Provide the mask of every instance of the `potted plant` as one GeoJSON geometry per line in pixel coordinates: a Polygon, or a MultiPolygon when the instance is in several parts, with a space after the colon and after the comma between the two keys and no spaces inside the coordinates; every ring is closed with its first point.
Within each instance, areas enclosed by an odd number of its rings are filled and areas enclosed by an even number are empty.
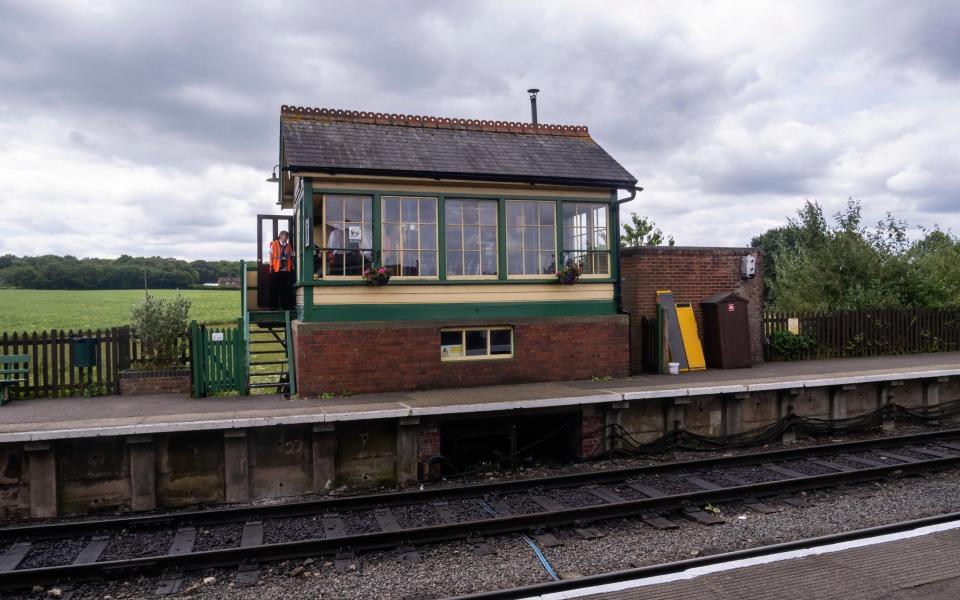
{"type": "Polygon", "coordinates": [[[555,274],[560,284],[572,285],[578,280],[582,273],[582,265],[571,261],[561,270],[555,274]]]}
{"type": "Polygon", "coordinates": [[[141,343],[141,359],[120,372],[120,394],[127,395],[166,393],[189,393],[191,388],[191,378],[190,363],[187,357],[189,345],[188,324],[191,301],[179,295],[169,300],[149,295],[131,310],[132,333],[141,343]]]}
{"type": "Polygon", "coordinates": [[[362,278],[369,283],[378,286],[386,285],[389,281],[391,276],[389,272],[382,266],[373,266],[364,270],[362,274],[362,278]]]}

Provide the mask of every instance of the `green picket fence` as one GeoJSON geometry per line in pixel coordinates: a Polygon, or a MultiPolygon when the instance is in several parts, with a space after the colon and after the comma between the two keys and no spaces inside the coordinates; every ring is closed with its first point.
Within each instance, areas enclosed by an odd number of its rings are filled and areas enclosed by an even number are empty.
{"type": "Polygon", "coordinates": [[[194,398],[220,394],[235,393],[242,395],[246,393],[246,359],[243,323],[243,318],[237,320],[237,327],[218,327],[199,324],[195,321],[191,322],[190,330],[192,346],[192,367],[194,398]]]}

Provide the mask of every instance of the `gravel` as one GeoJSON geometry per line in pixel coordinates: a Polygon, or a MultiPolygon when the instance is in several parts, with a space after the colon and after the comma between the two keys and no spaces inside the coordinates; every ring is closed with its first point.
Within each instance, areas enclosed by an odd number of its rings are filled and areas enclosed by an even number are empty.
{"type": "MultiPolygon", "coordinates": [[[[528,494],[511,494],[503,497],[502,499],[511,509],[513,513],[518,515],[523,514],[531,514],[544,512],[544,509],[530,498],[528,494]]],[[[490,505],[496,510],[495,503],[490,505]]]]}
{"type": "Polygon", "coordinates": [[[101,555],[99,562],[114,560],[163,555],[168,554],[174,535],[173,531],[132,532],[126,531],[114,537],[101,555]]]}
{"type": "Polygon", "coordinates": [[[609,485],[603,486],[626,500],[630,500],[643,499],[649,497],[632,488],[622,484],[618,485],[609,485]]]}
{"type": "Polygon", "coordinates": [[[555,499],[562,505],[568,508],[576,508],[597,505],[605,502],[584,488],[563,488],[555,490],[550,490],[545,494],[555,499]]]}
{"type": "Polygon", "coordinates": [[[781,465],[807,475],[823,475],[835,473],[839,471],[808,461],[792,461],[781,465]]]}
{"type": "Polygon", "coordinates": [[[319,516],[313,517],[303,517],[276,519],[272,519],[264,522],[264,543],[269,544],[320,538],[324,538],[323,523],[319,516]]]}
{"type": "Polygon", "coordinates": [[[196,552],[209,550],[233,548],[238,547],[240,544],[242,533],[242,524],[227,524],[225,525],[208,526],[198,530],[194,550],[196,552]]]}
{"type": "MultiPolygon", "coordinates": [[[[732,467],[719,470],[722,475],[729,475],[744,480],[750,483],[759,483],[777,481],[788,479],[785,475],[770,470],[758,465],[756,466],[748,466],[732,467]]],[[[727,482],[722,481],[719,483],[724,484],[727,482]]]]}
{"type": "Polygon", "coordinates": [[[17,569],[26,569],[50,566],[58,566],[71,564],[87,543],[88,539],[71,539],[69,540],[56,540],[40,542],[33,545],[23,561],[18,565],[17,569]]]}
{"type": "Polygon", "coordinates": [[[448,502],[448,507],[455,517],[461,522],[480,520],[493,518],[479,503],[476,499],[465,499],[448,502]]]}
{"type": "Polygon", "coordinates": [[[676,474],[663,475],[655,474],[639,476],[633,481],[641,485],[651,487],[668,494],[678,494],[696,491],[700,491],[698,487],[685,480],[686,477],[692,476],[691,472],[690,473],[676,474]]]}
{"type": "Polygon", "coordinates": [[[434,507],[430,505],[410,505],[408,506],[401,506],[391,507],[390,511],[392,512],[401,528],[405,529],[409,528],[433,526],[441,524],[442,520],[434,507]]]}
{"type": "Polygon", "coordinates": [[[380,527],[371,511],[346,511],[339,514],[340,518],[345,522],[346,535],[355,535],[367,533],[373,533],[381,531],[380,527]]]}

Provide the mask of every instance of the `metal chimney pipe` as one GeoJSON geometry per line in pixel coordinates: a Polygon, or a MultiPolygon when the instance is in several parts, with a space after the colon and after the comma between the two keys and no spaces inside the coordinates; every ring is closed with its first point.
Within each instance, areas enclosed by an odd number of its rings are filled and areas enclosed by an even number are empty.
{"type": "Polygon", "coordinates": [[[530,95],[531,110],[532,116],[532,122],[535,126],[538,122],[537,113],[537,95],[540,90],[535,88],[532,88],[527,90],[530,95]]]}

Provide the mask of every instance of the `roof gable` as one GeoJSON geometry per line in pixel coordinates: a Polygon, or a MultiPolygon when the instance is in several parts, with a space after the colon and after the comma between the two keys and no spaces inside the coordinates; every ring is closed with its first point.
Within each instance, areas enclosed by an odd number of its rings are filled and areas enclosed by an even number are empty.
{"type": "Polygon", "coordinates": [[[458,178],[560,183],[609,187],[633,187],[637,180],[591,138],[586,127],[438,118],[283,106],[281,110],[281,130],[285,167],[294,172],[318,171],[348,173],[391,174],[406,176],[438,176],[458,178]]]}

